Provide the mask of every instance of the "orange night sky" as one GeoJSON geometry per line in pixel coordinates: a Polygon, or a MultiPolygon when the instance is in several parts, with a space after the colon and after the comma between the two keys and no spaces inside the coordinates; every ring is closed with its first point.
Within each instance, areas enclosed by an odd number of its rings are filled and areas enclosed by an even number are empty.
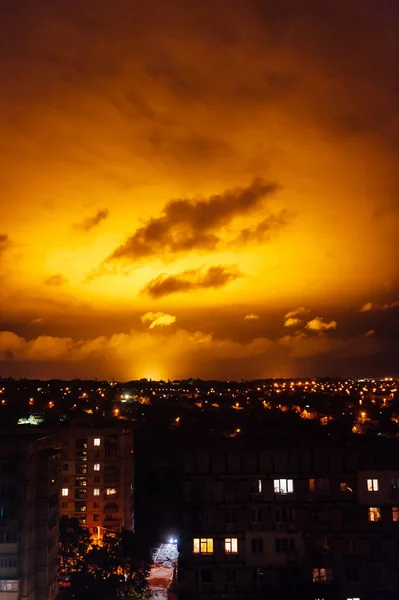
{"type": "Polygon", "coordinates": [[[198,3],[181,0],[116,1],[4,0],[1,9],[1,85],[0,358],[0,375],[21,377],[176,378],[247,378],[332,375],[379,376],[399,374],[399,218],[398,119],[399,9],[396,0],[332,0],[206,0],[198,3]]]}

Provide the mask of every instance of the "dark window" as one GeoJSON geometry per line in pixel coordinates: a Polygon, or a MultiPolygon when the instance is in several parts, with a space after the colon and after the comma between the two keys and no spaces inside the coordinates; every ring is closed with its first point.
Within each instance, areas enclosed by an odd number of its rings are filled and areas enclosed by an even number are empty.
{"type": "Polygon", "coordinates": [[[62,502],[62,508],[64,509],[68,508],[68,502],[62,502]]]}
{"type": "Polygon", "coordinates": [[[275,522],[278,523],[290,523],[294,522],[295,518],[295,514],[294,509],[293,509],[289,507],[281,507],[283,508],[279,508],[275,509],[275,522]]]}
{"type": "Polygon", "coordinates": [[[345,543],[345,548],[347,553],[352,554],[356,554],[357,552],[357,542],[355,538],[348,538],[345,543]]]}
{"type": "Polygon", "coordinates": [[[397,477],[398,478],[393,478],[391,481],[391,485],[393,490],[398,491],[399,491],[399,478],[397,477]]]}
{"type": "Polygon", "coordinates": [[[100,503],[96,501],[94,502],[93,503],[94,508],[98,508],[100,507],[100,503]]]}
{"type": "Polygon", "coordinates": [[[94,476],[94,483],[100,483],[100,476],[94,476]]]}
{"type": "Polygon", "coordinates": [[[347,581],[352,582],[357,582],[358,580],[358,572],[356,567],[347,567],[345,572],[347,581]]]}
{"type": "Polygon", "coordinates": [[[226,494],[230,495],[235,494],[236,490],[236,482],[233,480],[226,480],[228,481],[224,481],[223,484],[224,494],[226,494]]]}
{"type": "Polygon", "coordinates": [[[261,538],[255,538],[251,540],[251,549],[252,553],[263,553],[263,539],[261,538]]]}
{"type": "Polygon", "coordinates": [[[88,441],[87,438],[83,438],[79,439],[76,439],[76,449],[82,450],[87,449],[88,445],[88,441]]]}
{"type": "Polygon", "coordinates": [[[295,550],[295,540],[292,538],[282,538],[280,539],[276,539],[275,542],[275,548],[276,552],[291,552],[295,550]]]}
{"type": "Polygon", "coordinates": [[[0,485],[0,498],[5,498],[14,499],[16,490],[15,486],[14,486],[3,484],[4,485],[0,485]]]}
{"type": "Polygon", "coordinates": [[[225,511],[225,523],[229,524],[233,524],[237,521],[235,520],[236,518],[235,512],[233,509],[229,509],[225,511]]]}
{"type": "Polygon", "coordinates": [[[118,468],[118,464],[116,463],[106,463],[105,466],[105,470],[117,470],[118,468]]]}
{"type": "Polygon", "coordinates": [[[87,510],[87,506],[86,502],[75,501],[75,511],[78,512],[84,512],[87,510]]]}
{"type": "Polygon", "coordinates": [[[251,523],[261,523],[263,519],[262,518],[262,509],[258,509],[251,509],[250,512],[250,519],[251,523]]]}
{"type": "Polygon", "coordinates": [[[93,514],[93,521],[95,522],[99,522],[100,519],[99,514],[93,514]]]}
{"type": "Polygon", "coordinates": [[[329,492],[329,480],[327,479],[318,478],[316,479],[309,479],[309,488],[311,492],[319,493],[321,494],[325,494],[329,492]]]}
{"type": "Polygon", "coordinates": [[[238,579],[238,570],[236,569],[228,569],[226,572],[226,582],[229,583],[233,583],[233,584],[237,583],[238,579]]]}
{"type": "Polygon", "coordinates": [[[264,572],[263,568],[257,567],[253,572],[253,581],[256,583],[262,583],[264,580],[264,572]]]}
{"type": "Polygon", "coordinates": [[[69,467],[68,463],[64,463],[63,465],[63,469],[64,471],[68,471],[69,467]]]}
{"type": "Polygon", "coordinates": [[[315,540],[316,548],[319,551],[325,552],[329,550],[330,550],[330,545],[329,541],[327,537],[320,537],[315,540]]]}
{"type": "Polygon", "coordinates": [[[202,569],[201,572],[201,583],[204,584],[212,584],[213,582],[213,573],[212,569],[202,569]]]}

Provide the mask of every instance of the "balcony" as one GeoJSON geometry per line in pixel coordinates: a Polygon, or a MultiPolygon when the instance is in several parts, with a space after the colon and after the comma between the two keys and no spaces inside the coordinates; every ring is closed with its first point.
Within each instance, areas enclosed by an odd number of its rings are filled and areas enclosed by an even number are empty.
{"type": "Polygon", "coordinates": [[[114,504],[106,504],[104,507],[104,512],[108,514],[115,514],[119,513],[119,509],[118,505],[114,504]]]}
{"type": "Polygon", "coordinates": [[[118,529],[120,525],[120,521],[117,519],[110,517],[107,516],[104,520],[103,522],[103,526],[104,528],[113,529],[118,529]]]}

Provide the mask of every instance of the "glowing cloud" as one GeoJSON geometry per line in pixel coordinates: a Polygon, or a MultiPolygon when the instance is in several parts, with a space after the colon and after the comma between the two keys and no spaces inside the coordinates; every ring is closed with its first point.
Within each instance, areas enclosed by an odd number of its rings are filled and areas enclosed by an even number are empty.
{"type": "Polygon", "coordinates": [[[307,329],[313,331],[325,331],[329,330],[336,329],[337,325],[337,321],[333,321],[327,322],[321,317],[316,316],[316,317],[307,323],[306,326],[307,329]]]}
{"type": "Polygon", "coordinates": [[[244,316],[244,320],[259,320],[259,315],[254,313],[250,313],[244,316]]]}
{"type": "Polygon", "coordinates": [[[368,330],[365,334],[366,337],[370,337],[374,335],[375,334],[375,330],[371,329],[372,330],[368,330]]]}
{"type": "Polygon", "coordinates": [[[152,329],[156,327],[163,327],[168,326],[177,321],[175,316],[160,312],[149,312],[141,316],[141,321],[146,324],[149,324],[149,329],[152,329]]]}
{"type": "Polygon", "coordinates": [[[297,317],[307,314],[309,312],[306,308],[302,307],[301,307],[294,309],[285,314],[285,319],[287,319],[297,317]]]}
{"type": "Polygon", "coordinates": [[[284,327],[291,327],[299,325],[302,321],[301,319],[293,317],[287,317],[284,323],[284,327]]]}
{"type": "Polygon", "coordinates": [[[368,302],[366,303],[360,307],[359,311],[362,312],[368,312],[372,310],[373,310],[373,304],[370,302],[368,302]]]}
{"type": "Polygon", "coordinates": [[[399,307],[399,300],[396,300],[389,303],[386,303],[381,305],[377,305],[373,304],[370,302],[365,303],[359,310],[361,311],[359,312],[367,312],[372,310],[379,311],[383,311],[392,309],[397,308],[399,307]]]}

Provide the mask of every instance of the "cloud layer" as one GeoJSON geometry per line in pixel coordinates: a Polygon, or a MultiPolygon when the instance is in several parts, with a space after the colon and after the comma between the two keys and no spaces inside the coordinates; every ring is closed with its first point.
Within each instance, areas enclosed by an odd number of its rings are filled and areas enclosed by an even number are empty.
{"type": "Polygon", "coordinates": [[[190,269],[175,275],[168,275],[162,274],[152,280],[143,288],[142,292],[156,298],[178,293],[201,289],[218,288],[222,287],[242,276],[236,265],[220,265],[206,269],[202,268],[198,269],[190,269]]]}
{"type": "MultiPolygon", "coordinates": [[[[160,217],[150,219],[131,236],[105,260],[109,263],[119,261],[133,263],[154,257],[163,259],[192,251],[211,251],[216,249],[221,241],[221,230],[235,218],[241,215],[246,215],[262,204],[265,199],[275,193],[279,187],[276,183],[267,182],[261,179],[256,179],[248,187],[227,190],[221,194],[211,196],[206,199],[198,199],[194,200],[184,198],[170,201],[163,209],[160,217]]],[[[272,228],[280,227],[283,223],[281,217],[270,216],[257,226],[258,230],[253,233],[258,237],[270,232],[272,228]]],[[[239,234],[239,238],[246,239],[250,234],[250,230],[242,230],[239,234]]]]}

